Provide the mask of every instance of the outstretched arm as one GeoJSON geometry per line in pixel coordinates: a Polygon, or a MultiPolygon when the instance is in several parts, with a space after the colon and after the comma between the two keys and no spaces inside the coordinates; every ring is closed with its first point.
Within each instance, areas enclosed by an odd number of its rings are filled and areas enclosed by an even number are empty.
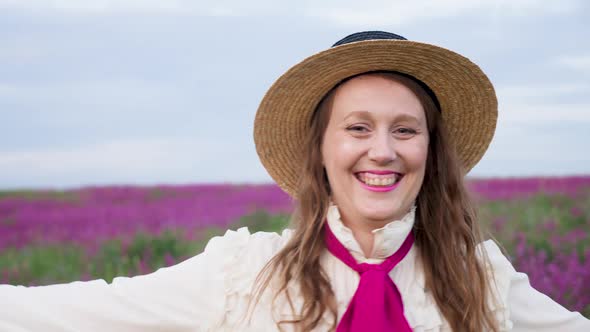
{"type": "Polygon", "coordinates": [[[501,300],[508,309],[508,318],[514,332],[540,332],[544,331],[575,332],[581,332],[590,331],[590,321],[578,312],[571,312],[544,294],[532,287],[526,274],[516,271],[511,263],[502,253],[499,248],[492,240],[483,242],[496,277],[496,282],[499,287],[499,292],[501,300]]]}
{"type": "Polygon", "coordinates": [[[206,249],[204,253],[171,267],[162,268],[151,274],[133,277],[118,277],[110,284],[100,280],[34,287],[0,285],[0,331],[41,331],[48,332],[67,331],[75,332],[85,331],[136,332],[163,331],[174,332],[203,331],[216,324],[222,317],[224,310],[224,285],[221,262],[215,249],[206,249]]]}
{"type": "Polygon", "coordinates": [[[511,309],[511,317],[514,323],[514,331],[525,332],[555,331],[566,332],[577,332],[590,331],[590,320],[587,319],[578,312],[571,312],[544,294],[532,287],[526,274],[514,271],[511,278],[510,289],[508,299],[511,309]]]}

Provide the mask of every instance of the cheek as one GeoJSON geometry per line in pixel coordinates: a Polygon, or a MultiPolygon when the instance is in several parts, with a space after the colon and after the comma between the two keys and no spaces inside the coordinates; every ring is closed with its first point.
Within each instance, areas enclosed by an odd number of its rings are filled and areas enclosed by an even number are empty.
{"type": "Polygon", "coordinates": [[[406,171],[411,174],[408,184],[410,185],[408,199],[415,199],[418,194],[423,183],[425,174],[427,157],[428,155],[428,144],[423,142],[420,144],[415,144],[407,149],[405,156],[406,171]]]}
{"type": "Polygon", "coordinates": [[[404,154],[407,168],[408,167],[408,171],[411,171],[423,173],[425,168],[427,159],[428,151],[428,142],[416,142],[416,144],[408,144],[404,149],[404,154]]]}
{"type": "Polygon", "coordinates": [[[322,152],[322,161],[328,176],[331,180],[334,176],[334,173],[337,172],[337,168],[341,163],[340,156],[339,152],[341,148],[337,142],[333,137],[327,136],[322,147],[321,154],[322,152]]]}
{"type": "Polygon", "coordinates": [[[322,150],[322,155],[325,166],[332,168],[346,168],[352,166],[358,158],[360,149],[358,145],[343,138],[336,137],[326,142],[322,150]]]}

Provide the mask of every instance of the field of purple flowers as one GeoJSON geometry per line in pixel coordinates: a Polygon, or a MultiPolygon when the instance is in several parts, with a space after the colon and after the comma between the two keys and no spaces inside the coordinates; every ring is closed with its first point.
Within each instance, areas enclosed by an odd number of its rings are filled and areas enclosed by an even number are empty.
{"type": "MultiPolygon", "coordinates": [[[[246,225],[252,230],[278,231],[285,227],[292,204],[288,196],[274,185],[196,185],[192,186],[124,187],[101,187],[62,191],[22,191],[0,192],[0,283],[38,285],[100,278],[110,281],[116,276],[144,274],[176,263],[199,253],[211,236],[222,234],[225,229],[246,225]]],[[[590,318],[590,176],[583,177],[475,180],[467,182],[479,205],[479,217],[483,225],[506,250],[516,269],[528,274],[533,286],[569,309],[579,311],[590,318]]]]}

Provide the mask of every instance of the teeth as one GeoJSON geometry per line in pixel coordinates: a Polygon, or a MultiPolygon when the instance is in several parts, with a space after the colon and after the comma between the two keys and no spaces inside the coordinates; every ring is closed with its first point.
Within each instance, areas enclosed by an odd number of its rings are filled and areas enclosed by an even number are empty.
{"type": "Polygon", "coordinates": [[[359,179],[366,184],[372,186],[389,186],[393,184],[399,180],[397,175],[394,174],[393,177],[381,178],[383,177],[372,177],[375,175],[368,175],[364,173],[360,173],[362,174],[359,174],[359,179]]]}

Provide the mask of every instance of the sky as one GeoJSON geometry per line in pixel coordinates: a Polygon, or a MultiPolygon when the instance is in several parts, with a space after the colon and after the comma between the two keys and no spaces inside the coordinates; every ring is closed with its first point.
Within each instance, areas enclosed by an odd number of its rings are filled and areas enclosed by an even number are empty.
{"type": "Polygon", "coordinates": [[[477,177],[561,176],[590,174],[590,42],[590,2],[581,0],[441,0],[437,1],[353,0],[306,1],[234,0],[201,1],[177,0],[0,0],[0,189],[61,189],[95,185],[137,185],[214,183],[269,183],[273,181],[259,162],[252,137],[254,114],[266,90],[288,68],[310,55],[323,50],[350,33],[365,30],[386,30],[413,40],[435,44],[459,52],[479,65],[495,86],[499,103],[499,117],[495,136],[486,154],[468,176],[477,177]]]}

